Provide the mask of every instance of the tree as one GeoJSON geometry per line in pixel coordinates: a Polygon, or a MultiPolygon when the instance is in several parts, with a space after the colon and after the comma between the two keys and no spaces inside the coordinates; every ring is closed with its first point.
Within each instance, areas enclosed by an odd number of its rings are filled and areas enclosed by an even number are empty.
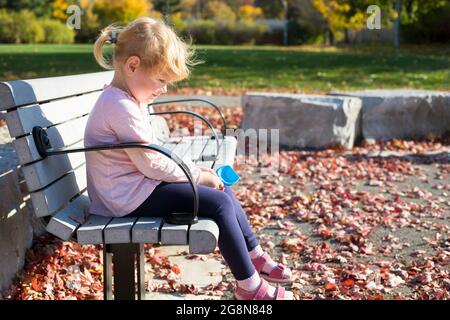
{"type": "Polygon", "coordinates": [[[348,2],[349,1],[329,0],[312,0],[314,7],[320,12],[327,23],[328,28],[329,42],[330,45],[334,45],[334,41],[336,32],[345,30],[343,29],[353,28],[357,29],[362,28],[363,23],[364,15],[357,11],[352,17],[349,13],[352,8],[348,2]]]}
{"type": "Polygon", "coordinates": [[[288,0],[288,20],[298,20],[304,23],[309,23],[314,24],[316,28],[321,28],[325,25],[325,21],[322,16],[315,8],[311,0],[288,0]]]}
{"type": "Polygon", "coordinates": [[[253,0],[226,0],[227,5],[236,13],[239,13],[240,8],[243,6],[253,6],[253,0]]]}
{"type": "Polygon", "coordinates": [[[103,27],[111,23],[116,22],[122,24],[126,24],[139,17],[148,15],[151,9],[149,2],[145,0],[100,0],[95,3],[94,7],[94,11],[98,16],[101,26],[103,27]]]}
{"type": "Polygon", "coordinates": [[[443,7],[449,4],[449,0],[431,0],[426,1],[420,0],[402,0],[402,7],[401,20],[406,24],[413,23],[417,21],[420,17],[425,15],[432,11],[443,7]]]}
{"type": "Polygon", "coordinates": [[[196,13],[197,4],[197,0],[181,0],[179,4],[178,3],[178,8],[180,15],[180,17],[186,19],[190,19],[194,17],[196,13]]]}
{"type": "Polygon", "coordinates": [[[406,25],[411,25],[417,22],[431,12],[444,7],[449,4],[448,0],[419,1],[419,0],[396,0],[396,7],[398,16],[395,25],[395,32],[394,45],[397,49],[400,45],[400,28],[402,23],[406,25]]]}
{"type": "Polygon", "coordinates": [[[264,17],[269,18],[284,18],[284,12],[283,5],[281,0],[256,0],[255,2],[255,6],[260,7],[263,11],[264,17]]]}
{"type": "MultiPolygon", "coordinates": [[[[379,0],[377,1],[370,1],[374,4],[378,5],[385,14],[388,19],[385,19],[385,25],[390,26],[394,20],[394,46],[397,47],[400,45],[400,31],[401,25],[411,25],[418,22],[423,17],[432,12],[444,7],[450,3],[449,0],[434,0],[430,1],[412,0],[379,0]]],[[[366,4],[369,2],[366,0],[366,4]]]]}
{"type": "Polygon", "coordinates": [[[32,11],[38,18],[43,16],[48,17],[51,12],[51,4],[54,0],[0,0],[0,8],[10,9],[15,11],[26,10],[32,11]]]}
{"type": "Polygon", "coordinates": [[[204,18],[209,19],[215,19],[229,21],[235,21],[236,19],[236,15],[230,7],[225,3],[217,0],[212,0],[214,1],[208,1],[204,7],[203,10],[202,14],[204,18]]]}
{"type": "Polygon", "coordinates": [[[77,30],[76,37],[77,42],[92,42],[98,35],[100,28],[101,30],[98,14],[94,12],[95,5],[94,1],[88,0],[80,0],[79,3],[83,13],[81,16],[81,29],[77,30]]]}
{"type": "Polygon", "coordinates": [[[446,1],[447,3],[441,6],[426,10],[422,10],[414,19],[414,21],[405,17],[405,11],[402,15],[402,38],[407,41],[415,43],[430,43],[435,42],[448,43],[450,36],[450,1],[446,1]]]}
{"type": "Polygon", "coordinates": [[[178,12],[180,9],[181,0],[153,0],[152,2],[154,10],[158,11],[166,15],[169,15],[178,12]]]}
{"type": "Polygon", "coordinates": [[[245,20],[254,21],[254,20],[263,16],[263,12],[261,8],[250,5],[244,5],[239,8],[239,15],[240,19],[245,20]]]}
{"type": "Polygon", "coordinates": [[[0,9],[0,41],[7,43],[37,43],[41,42],[45,39],[45,35],[43,27],[34,14],[34,13],[26,9],[22,9],[18,11],[4,9],[0,9]]]}
{"type": "Polygon", "coordinates": [[[51,13],[51,17],[59,20],[63,22],[67,21],[68,16],[66,11],[69,6],[69,5],[74,4],[74,1],[60,0],[54,0],[51,4],[52,9],[51,13]]]}

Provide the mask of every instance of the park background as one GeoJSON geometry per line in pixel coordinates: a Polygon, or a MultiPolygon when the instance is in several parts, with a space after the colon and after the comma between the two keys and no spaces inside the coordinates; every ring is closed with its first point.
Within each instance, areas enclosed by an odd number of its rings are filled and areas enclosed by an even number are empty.
{"type": "Polygon", "coordinates": [[[328,91],[340,89],[396,88],[447,89],[448,80],[450,29],[450,2],[445,0],[420,1],[416,0],[358,0],[346,1],[324,0],[257,1],[245,0],[154,0],[101,0],[97,1],[41,0],[0,0],[0,79],[5,80],[44,77],[100,71],[92,56],[92,44],[102,28],[114,22],[124,24],[140,16],[146,15],[166,20],[178,33],[197,47],[198,57],[206,62],[196,67],[191,77],[174,88],[197,88],[216,91],[226,90],[228,94],[237,94],[250,89],[273,89],[294,91],[328,91]],[[381,11],[381,29],[367,30],[367,19],[372,15],[366,12],[369,5],[377,5],[381,11]],[[67,10],[73,3],[81,9],[80,28],[72,30],[65,25],[70,15],[67,10]]]}

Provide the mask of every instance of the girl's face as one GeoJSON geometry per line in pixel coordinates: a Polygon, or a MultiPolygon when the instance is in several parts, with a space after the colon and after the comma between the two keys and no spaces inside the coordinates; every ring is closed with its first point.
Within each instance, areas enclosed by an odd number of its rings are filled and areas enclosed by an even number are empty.
{"type": "MultiPolygon", "coordinates": [[[[141,103],[149,103],[156,99],[160,95],[166,93],[167,91],[168,80],[164,76],[160,75],[150,75],[147,70],[144,69],[140,63],[140,60],[131,59],[133,57],[130,57],[131,60],[125,67],[127,68],[127,85],[129,89],[135,98],[141,103]]],[[[135,58],[139,59],[138,57],[135,58]]]]}

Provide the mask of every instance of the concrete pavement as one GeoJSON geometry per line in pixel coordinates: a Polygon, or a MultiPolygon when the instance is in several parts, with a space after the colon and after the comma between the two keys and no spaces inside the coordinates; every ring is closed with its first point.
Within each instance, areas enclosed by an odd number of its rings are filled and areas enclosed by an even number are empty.
{"type": "MultiPolygon", "coordinates": [[[[180,275],[180,283],[187,285],[193,284],[196,287],[205,287],[213,284],[217,284],[221,282],[223,278],[221,273],[225,266],[215,259],[209,259],[205,261],[197,260],[189,260],[182,253],[188,250],[188,246],[162,246],[157,248],[159,249],[158,255],[167,256],[170,262],[178,265],[181,271],[180,275]]],[[[146,296],[146,300],[217,300],[221,299],[221,296],[199,295],[174,293],[152,292],[147,292],[146,296]]],[[[146,272],[146,280],[151,282],[153,284],[162,284],[166,283],[166,279],[161,279],[155,278],[153,272],[146,272]]]]}

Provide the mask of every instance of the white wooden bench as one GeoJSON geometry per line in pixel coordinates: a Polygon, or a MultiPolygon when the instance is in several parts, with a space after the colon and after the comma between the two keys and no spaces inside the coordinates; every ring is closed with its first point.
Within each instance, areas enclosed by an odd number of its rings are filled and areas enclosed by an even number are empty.
{"type": "MultiPolygon", "coordinates": [[[[82,244],[103,244],[104,278],[104,299],[113,299],[112,284],[114,284],[114,299],[144,299],[144,262],[143,243],[158,243],[162,245],[189,245],[190,253],[203,254],[210,253],[216,248],[219,231],[215,222],[209,219],[199,219],[197,223],[173,224],[159,218],[110,218],[88,214],[89,200],[86,188],[85,158],[83,149],[76,152],[65,152],[84,148],[83,137],[88,115],[105,84],[111,83],[113,71],[70,76],[0,82],[0,112],[3,112],[31,198],[35,215],[44,219],[47,224],[47,231],[63,240],[72,240],[82,244]],[[35,142],[42,142],[46,135],[52,147],[37,146],[35,142]]],[[[150,146],[154,150],[163,153],[177,163],[189,177],[191,173],[186,171],[181,158],[188,156],[198,165],[215,169],[222,165],[233,163],[237,145],[236,138],[215,132],[215,136],[194,136],[172,137],[164,118],[154,111],[153,106],[149,105],[152,125],[157,131],[158,143],[150,146]]],[[[195,184],[191,181],[193,189],[193,200],[199,201],[195,184]]],[[[203,117],[190,111],[185,111],[193,116],[201,118],[210,125],[209,121],[203,117]]],[[[224,120],[219,108],[213,105],[219,112],[224,120]]]]}

